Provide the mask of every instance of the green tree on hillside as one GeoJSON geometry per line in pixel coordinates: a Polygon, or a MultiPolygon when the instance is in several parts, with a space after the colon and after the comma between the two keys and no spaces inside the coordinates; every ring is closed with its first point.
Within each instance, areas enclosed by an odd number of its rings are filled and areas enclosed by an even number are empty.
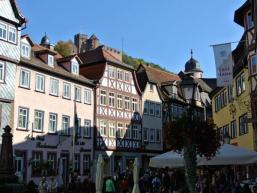
{"type": "Polygon", "coordinates": [[[73,52],[73,45],[71,41],[58,41],[54,48],[54,50],[61,54],[61,55],[65,57],[71,55],[73,52]]]}

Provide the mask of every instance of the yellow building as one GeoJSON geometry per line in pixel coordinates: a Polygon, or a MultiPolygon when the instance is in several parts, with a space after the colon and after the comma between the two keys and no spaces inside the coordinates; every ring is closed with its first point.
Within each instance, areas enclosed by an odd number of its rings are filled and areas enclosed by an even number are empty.
{"type": "Polygon", "coordinates": [[[214,123],[216,124],[217,130],[220,134],[222,140],[223,136],[227,133],[230,137],[230,143],[242,147],[249,149],[254,150],[256,149],[254,139],[254,132],[252,124],[250,120],[252,116],[251,114],[250,91],[250,85],[248,79],[248,70],[247,65],[241,64],[234,66],[233,86],[225,87],[219,87],[215,89],[212,93],[212,107],[214,123]]]}

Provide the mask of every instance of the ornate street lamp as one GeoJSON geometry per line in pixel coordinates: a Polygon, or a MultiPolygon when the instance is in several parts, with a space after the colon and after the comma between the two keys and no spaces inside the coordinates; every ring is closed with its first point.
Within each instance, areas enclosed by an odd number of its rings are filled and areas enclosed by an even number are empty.
{"type": "Polygon", "coordinates": [[[186,75],[186,76],[182,78],[182,80],[180,84],[180,86],[182,93],[184,100],[185,98],[186,103],[190,104],[194,104],[195,100],[199,99],[197,98],[199,97],[196,97],[198,93],[197,92],[198,87],[197,87],[198,85],[196,81],[195,82],[194,78],[188,75],[186,75]]]}

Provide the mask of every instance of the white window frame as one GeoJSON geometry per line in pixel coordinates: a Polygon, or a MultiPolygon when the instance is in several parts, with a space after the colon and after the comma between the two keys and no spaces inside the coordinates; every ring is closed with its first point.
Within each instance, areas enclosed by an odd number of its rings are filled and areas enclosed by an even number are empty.
{"type": "Polygon", "coordinates": [[[33,131],[43,132],[44,122],[44,111],[39,110],[35,110],[34,113],[34,118],[33,127],[33,131]],[[38,125],[36,124],[37,122],[37,120],[39,124],[38,125]]]}
{"type": "Polygon", "coordinates": [[[111,66],[109,66],[109,77],[113,79],[115,78],[115,68],[111,66]]]}
{"type": "Polygon", "coordinates": [[[2,25],[4,28],[2,28],[0,27],[0,30],[3,35],[1,37],[0,35],[0,39],[8,41],[7,40],[7,35],[8,37],[7,30],[8,32],[7,27],[8,26],[4,23],[0,22],[0,26],[2,25]],[[5,38],[4,36],[5,33],[5,38]]]}
{"type": "Polygon", "coordinates": [[[244,73],[240,74],[236,79],[236,90],[237,96],[241,95],[245,90],[245,84],[244,73]]]}
{"type": "Polygon", "coordinates": [[[138,102],[137,98],[132,98],[132,111],[134,112],[138,112],[138,102]]]}
{"type": "Polygon", "coordinates": [[[100,99],[99,97],[100,101],[100,105],[102,105],[106,106],[106,91],[104,90],[100,90],[100,99]]]}
{"type": "Polygon", "coordinates": [[[106,121],[102,120],[100,120],[99,123],[99,130],[100,136],[106,136],[107,132],[106,134],[106,121]]]}
{"type": "Polygon", "coordinates": [[[74,74],[78,75],[79,73],[79,63],[74,61],[71,63],[71,70],[72,74],[74,74]]]}
{"type": "Polygon", "coordinates": [[[25,88],[30,88],[30,71],[23,69],[21,69],[20,74],[20,82],[19,86],[25,88]],[[23,81],[23,72],[25,76],[26,74],[27,81],[27,85],[22,83],[26,81],[23,81]]]}
{"type": "Polygon", "coordinates": [[[129,72],[125,72],[125,80],[126,82],[130,82],[130,79],[129,72]]]}
{"type": "Polygon", "coordinates": [[[139,132],[138,127],[138,125],[132,125],[132,138],[134,139],[138,139],[139,135],[138,137],[138,130],[139,132]]]}
{"type": "Polygon", "coordinates": [[[58,119],[58,117],[57,113],[49,113],[49,125],[48,132],[51,133],[56,133],[57,131],[58,119]]]}
{"type": "Polygon", "coordinates": [[[84,103],[89,104],[91,104],[91,90],[87,89],[85,89],[84,92],[84,103]]]}
{"type": "Polygon", "coordinates": [[[64,115],[62,117],[62,125],[61,134],[64,135],[69,135],[70,121],[70,116],[64,115]],[[67,125],[67,129],[66,127],[67,125]]]}
{"type": "Polygon", "coordinates": [[[58,79],[50,78],[50,94],[56,96],[58,96],[59,90],[59,83],[58,79]]]}
{"type": "Polygon", "coordinates": [[[0,61],[0,83],[5,81],[5,63],[2,61],[0,61]]]}
{"type": "Polygon", "coordinates": [[[91,136],[91,120],[89,120],[85,119],[84,122],[84,124],[83,137],[90,138],[91,136]]]}
{"type": "Polygon", "coordinates": [[[69,83],[64,82],[63,85],[63,98],[68,99],[72,98],[71,97],[71,84],[69,83]],[[69,96],[66,95],[67,93],[68,95],[69,96]]]}
{"type": "Polygon", "coordinates": [[[22,42],[21,45],[21,56],[24,58],[30,59],[31,57],[31,46],[29,44],[22,42]]]}
{"type": "Polygon", "coordinates": [[[115,137],[115,131],[116,133],[115,128],[115,122],[109,122],[109,137],[115,137]]]}
{"type": "Polygon", "coordinates": [[[18,110],[18,128],[21,129],[27,130],[28,128],[29,113],[29,109],[25,107],[19,107],[18,110]],[[22,125],[20,125],[20,121],[22,121],[22,125]],[[22,109],[22,113],[21,111],[22,109]],[[26,121],[23,121],[24,120],[26,121]]]}
{"type": "Polygon", "coordinates": [[[149,132],[149,142],[154,143],[155,141],[155,129],[150,129],[149,132]]]}
{"type": "Polygon", "coordinates": [[[122,109],[123,107],[123,99],[122,95],[117,95],[117,107],[118,109],[122,109]]]}
{"type": "Polygon", "coordinates": [[[124,137],[123,124],[123,123],[118,122],[117,125],[117,138],[123,138],[124,137]]]}
{"type": "Polygon", "coordinates": [[[41,74],[36,74],[36,78],[35,82],[36,80],[35,86],[35,90],[40,92],[44,92],[45,90],[45,76],[41,74]],[[40,84],[42,83],[42,85],[40,84]],[[41,81],[42,79],[42,82],[41,81]],[[38,82],[39,81],[41,82],[38,82]],[[40,88],[41,87],[43,88],[40,88]]]}
{"type": "Polygon", "coordinates": [[[54,56],[49,54],[48,55],[48,65],[52,67],[54,66],[54,56]]]}
{"type": "Polygon", "coordinates": [[[90,169],[90,155],[88,154],[83,154],[83,173],[84,175],[87,170],[89,171],[90,169]]]}
{"type": "Polygon", "coordinates": [[[144,103],[144,112],[142,112],[146,115],[149,114],[149,103],[150,102],[146,101],[144,103]]]}
{"type": "Polygon", "coordinates": [[[155,105],[155,116],[157,117],[161,117],[161,104],[157,103],[155,105]],[[158,114],[158,112],[159,112],[159,113],[158,114]]]}
{"type": "Polygon", "coordinates": [[[115,106],[115,93],[109,92],[109,107],[110,107],[114,108],[115,106]]]}
{"type": "Polygon", "coordinates": [[[81,87],[75,86],[74,89],[74,100],[78,102],[81,102],[81,93],[82,95],[81,91],[81,87]]]}
{"type": "Polygon", "coordinates": [[[244,114],[239,117],[239,135],[243,135],[248,133],[249,130],[247,120],[246,122],[247,117],[247,113],[244,114]]]}
{"type": "Polygon", "coordinates": [[[8,41],[12,43],[16,44],[17,40],[17,29],[14,27],[13,26],[9,26],[8,31],[8,41]],[[15,31],[12,31],[13,30],[15,31]]]}
{"type": "Polygon", "coordinates": [[[251,75],[253,75],[257,74],[257,55],[255,54],[251,56],[250,57],[250,61],[249,59],[250,65],[250,71],[251,75]],[[253,62],[254,60],[255,64],[253,64],[253,62]],[[254,71],[253,69],[254,66],[254,71]]]}
{"type": "Polygon", "coordinates": [[[131,128],[130,124],[126,123],[128,124],[125,124],[125,129],[126,127],[125,134],[126,139],[131,139],[131,128]]]}
{"type": "Polygon", "coordinates": [[[123,71],[120,69],[118,69],[117,72],[117,79],[119,80],[123,80],[123,71]]]}
{"type": "Polygon", "coordinates": [[[130,97],[129,96],[125,96],[125,110],[128,110],[129,111],[131,107],[130,106],[130,97]]]}
{"type": "Polygon", "coordinates": [[[149,115],[150,115],[154,116],[155,112],[155,103],[154,102],[150,102],[149,105],[149,115]],[[152,110],[152,114],[151,112],[152,110]]]}

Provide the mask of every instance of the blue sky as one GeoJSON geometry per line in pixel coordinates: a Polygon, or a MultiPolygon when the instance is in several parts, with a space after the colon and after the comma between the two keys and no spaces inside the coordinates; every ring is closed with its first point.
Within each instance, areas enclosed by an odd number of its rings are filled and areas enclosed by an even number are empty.
{"type": "MultiPolygon", "coordinates": [[[[169,70],[176,73],[184,69],[184,64],[190,57],[190,49],[192,48],[194,52],[194,58],[200,62],[204,77],[215,77],[215,69],[214,58],[212,49],[209,45],[217,43],[221,43],[240,40],[243,30],[242,28],[233,22],[234,15],[234,11],[244,3],[244,0],[216,0],[212,1],[200,0],[104,0],[46,0],[42,1],[32,0],[17,0],[22,12],[29,21],[27,27],[22,33],[28,33],[35,42],[39,42],[45,31],[50,39],[51,43],[55,43],[59,40],[73,40],[73,35],[79,32],[89,34],[95,33],[102,43],[118,49],[122,48],[122,38],[124,41],[124,51],[129,55],[142,58],[149,61],[159,64],[169,70]]],[[[232,47],[236,47],[235,43],[232,47]]]]}

